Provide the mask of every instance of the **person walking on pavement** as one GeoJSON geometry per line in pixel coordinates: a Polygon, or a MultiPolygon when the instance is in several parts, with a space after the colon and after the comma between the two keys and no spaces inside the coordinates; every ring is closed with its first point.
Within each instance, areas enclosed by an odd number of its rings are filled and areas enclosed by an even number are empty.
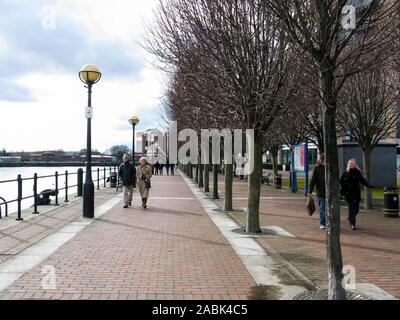
{"type": "Polygon", "coordinates": [[[136,179],[136,170],[134,164],[130,163],[129,160],[129,156],[126,154],[124,154],[123,159],[123,163],[120,165],[118,173],[119,177],[122,182],[122,186],[124,198],[124,204],[123,208],[127,208],[132,205],[132,200],[133,190],[135,185],[136,179]]]}
{"type": "Polygon", "coordinates": [[[360,184],[372,189],[373,187],[362,175],[358,168],[357,163],[355,159],[350,159],[347,164],[346,170],[345,171],[340,178],[341,194],[345,199],[348,204],[348,220],[351,226],[352,230],[356,230],[356,217],[359,212],[359,204],[361,199],[361,195],[360,184]]]}
{"type": "Polygon", "coordinates": [[[152,172],[151,167],[147,159],[148,158],[142,157],[139,161],[139,165],[136,170],[137,170],[136,175],[137,175],[139,191],[142,199],[142,206],[143,208],[147,208],[147,202],[149,195],[149,190],[151,186],[150,180],[152,176],[152,172]]]}
{"type": "Polygon", "coordinates": [[[171,175],[174,176],[174,172],[175,164],[170,164],[171,175]]]}
{"type": "Polygon", "coordinates": [[[313,172],[309,187],[309,196],[312,196],[315,187],[316,191],[318,200],[319,211],[320,217],[320,229],[322,230],[326,229],[325,208],[326,208],[325,185],[325,175],[324,156],[322,153],[318,162],[313,171],[313,172]]]}

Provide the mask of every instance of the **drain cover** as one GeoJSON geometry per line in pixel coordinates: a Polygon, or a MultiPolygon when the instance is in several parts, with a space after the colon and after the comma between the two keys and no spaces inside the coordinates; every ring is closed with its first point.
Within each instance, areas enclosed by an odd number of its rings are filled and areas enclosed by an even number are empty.
{"type": "MultiPolygon", "coordinates": [[[[324,290],[320,291],[310,291],[304,292],[294,297],[293,300],[328,300],[328,294],[327,290],[324,290]]],[[[367,296],[351,292],[347,292],[346,294],[347,300],[377,300],[373,298],[368,296],[367,296]]]]}

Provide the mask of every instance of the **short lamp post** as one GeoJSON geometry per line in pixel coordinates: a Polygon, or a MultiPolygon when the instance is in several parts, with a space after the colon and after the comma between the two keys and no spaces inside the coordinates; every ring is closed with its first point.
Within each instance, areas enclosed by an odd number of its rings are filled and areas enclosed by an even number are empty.
{"type": "Polygon", "coordinates": [[[86,109],[87,127],[87,138],[86,161],[86,174],[85,181],[83,185],[83,218],[94,218],[94,184],[92,179],[91,156],[91,121],[93,114],[91,103],[92,86],[98,82],[101,78],[101,74],[98,68],[94,65],[90,64],[85,64],[81,69],[79,76],[82,82],[85,83],[88,90],[88,105],[86,109]]]}

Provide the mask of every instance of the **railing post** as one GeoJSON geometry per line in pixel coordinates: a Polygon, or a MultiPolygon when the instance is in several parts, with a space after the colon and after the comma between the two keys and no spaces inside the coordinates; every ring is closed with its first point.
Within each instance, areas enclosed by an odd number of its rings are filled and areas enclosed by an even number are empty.
{"type": "Polygon", "coordinates": [[[21,216],[21,210],[22,192],[22,180],[21,175],[18,175],[17,179],[18,189],[18,196],[17,200],[18,206],[18,211],[16,221],[23,221],[23,218],[21,216]]]}
{"type": "Polygon", "coordinates": [[[33,190],[34,194],[34,209],[33,214],[38,214],[39,212],[37,210],[37,182],[38,176],[37,178],[37,173],[35,173],[34,176],[33,190]]]}
{"type": "Polygon", "coordinates": [[[97,168],[97,190],[100,190],[99,183],[100,175],[99,177],[100,170],[101,169],[97,168]]]}
{"type": "Polygon", "coordinates": [[[69,202],[68,195],[68,172],[66,169],[65,174],[65,198],[64,202],[69,202]]]}
{"type": "Polygon", "coordinates": [[[83,193],[83,169],[81,168],[79,168],[77,174],[77,197],[82,197],[83,193]]]}
{"type": "Polygon", "coordinates": [[[103,170],[104,169],[103,179],[104,181],[104,189],[106,186],[106,169],[104,166],[103,170]]]}
{"type": "Polygon", "coordinates": [[[55,206],[58,206],[59,205],[58,200],[58,173],[56,170],[55,175],[55,206]]]}

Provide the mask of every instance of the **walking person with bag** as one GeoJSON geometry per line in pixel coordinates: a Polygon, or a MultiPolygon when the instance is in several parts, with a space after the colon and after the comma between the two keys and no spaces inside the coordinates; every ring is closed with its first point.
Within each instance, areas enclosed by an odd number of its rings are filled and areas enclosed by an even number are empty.
{"type": "Polygon", "coordinates": [[[151,188],[151,184],[150,180],[152,176],[152,169],[147,159],[148,158],[142,157],[139,161],[139,166],[137,167],[137,171],[136,173],[138,182],[138,186],[139,190],[142,200],[142,206],[143,208],[147,208],[147,202],[149,195],[149,189],[151,188]]]}
{"type": "Polygon", "coordinates": [[[347,164],[346,170],[342,175],[340,179],[341,190],[340,193],[345,199],[348,204],[348,220],[351,226],[352,230],[356,230],[356,217],[359,212],[359,204],[361,200],[361,193],[360,184],[372,189],[373,187],[362,175],[358,167],[355,159],[350,159],[347,164]]]}
{"type": "Polygon", "coordinates": [[[136,178],[136,170],[134,164],[130,163],[129,160],[129,156],[126,154],[124,154],[123,159],[123,163],[120,165],[118,173],[119,177],[122,182],[122,186],[124,198],[124,204],[123,208],[127,208],[132,205],[132,200],[133,190],[135,186],[136,178]]]}
{"type": "Polygon", "coordinates": [[[322,153],[318,162],[313,171],[313,172],[309,187],[309,197],[311,197],[315,187],[316,190],[318,201],[320,220],[320,229],[322,230],[326,229],[325,209],[326,207],[325,184],[325,175],[324,156],[322,153]]]}

